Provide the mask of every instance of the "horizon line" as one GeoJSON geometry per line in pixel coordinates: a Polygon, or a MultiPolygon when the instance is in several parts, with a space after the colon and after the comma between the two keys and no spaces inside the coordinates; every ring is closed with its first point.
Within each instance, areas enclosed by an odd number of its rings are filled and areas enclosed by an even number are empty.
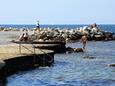
{"type": "MultiPolygon", "coordinates": [[[[39,24],[42,25],[89,25],[94,24],[92,23],[90,24],[39,24]]],[[[34,24],[0,24],[1,25],[36,25],[34,24]]],[[[99,23],[101,24],[95,23],[98,25],[115,25],[115,24],[111,23],[106,24],[108,23],[101,23],[103,24],[99,23]]]]}

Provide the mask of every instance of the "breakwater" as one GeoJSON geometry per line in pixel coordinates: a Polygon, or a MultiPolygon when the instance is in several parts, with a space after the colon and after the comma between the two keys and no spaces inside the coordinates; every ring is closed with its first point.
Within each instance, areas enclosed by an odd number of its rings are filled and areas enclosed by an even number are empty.
{"type": "Polygon", "coordinates": [[[87,39],[90,41],[94,40],[97,41],[103,41],[101,40],[105,41],[110,40],[115,40],[115,34],[111,32],[101,31],[102,30],[96,31],[92,31],[86,28],[84,29],[60,29],[62,30],[54,29],[42,29],[37,31],[37,30],[30,36],[31,40],[44,41],[57,41],[70,42],[74,42],[80,39],[81,39],[81,38],[84,32],[85,33],[87,34],[87,39]]]}
{"type": "Polygon", "coordinates": [[[63,26],[65,25],[60,26],[62,25],[57,25],[56,27],[52,25],[50,27],[50,25],[46,27],[42,27],[38,29],[40,30],[38,30],[34,27],[30,27],[30,24],[27,28],[27,25],[25,28],[23,24],[23,27],[18,28],[11,26],[13,27],[5,27],[5,26],[1,28],[1,31],[21,31],[19,30],[23,31],[25,30],[29,32],[32,31],[33,31],[33,34],[30,34],[30,38],[33,40],[44,41],[59,41],[72,42],[80,39],[83,33],[85,32],[87,35],[87,39],[91,41],[92,40],[98,41],[102,41],[115,40],[115,33],[114,29],[115,25],[98,25],[98,26],[95,24],[91,24],[93,25],[67,25],[63,26]]]}

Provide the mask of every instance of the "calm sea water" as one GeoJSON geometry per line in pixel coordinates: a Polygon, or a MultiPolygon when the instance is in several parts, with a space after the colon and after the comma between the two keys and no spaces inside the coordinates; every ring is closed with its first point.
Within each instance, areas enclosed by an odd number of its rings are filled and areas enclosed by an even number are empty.
{"type": "MultiPolygon", "coordinates": [[[[50,67],[44,67],[46,68],[41,67],[31,71],[26,71],[20,72],[11,76],[7,78],[8,82],[7,86],[115,86],[115,67],[109,67],[108,64],[115,63],[115,41],[89,41],[88,40],[86,49],[84,53],[80,53],[62,54],[56,54],[55,56],[55,60],[54,64],[50,67]]],[[[115,30],[115,25],[102,25],[98,27],[103,27],[105,30],[114,32],[115,30]]],[[[69,43],[65,46],[69,46],[75,48],[79,48],[81,47],[81,43],[77,42],[75,43],[69,43]]]]}
{"type": "MultiPolygon", "coordinates": [[[[60,29],[64,28],[73,29],[85,26],[89,26],[87,25],[40,25],[41,28],[62,28],[60,29]]],[[[110,25],[111,24],[107,24],[103,25],[98,25],[99,28],[105,31],[108,31],[115,32],[115,25],[114,24],[110,25]]],[[[0,25],[1,27],[5,27],[10,28],[8,27],[19,28],[19,29],[22,28],[30,28],[28,29],[33,28],[35,28],[35,25],[0,25]]]]}
{"type": "MultiPolygon", "coordinates": [[[[94,42],[93,41],[87,43],[87,47],[85,53],[81,53],[63,54],[56,54],[55,56],[55,60],[54,64],[50,67],[42,68],[38,68],[34,70],[30,71],[20,72],[9,77],[7,86],[115,86],[115,67],[109,67],[108,64],[113,63],[115,63],[115,41],[103,42],[102,41],[94,42]],[[93,59],[90,59],[90,57],[93,57],[93,59]]],[[[65,46],[77,47],[75,48],[81,47],[81,44],[77,42],[78,43],[70,43],[65,46]]]]}

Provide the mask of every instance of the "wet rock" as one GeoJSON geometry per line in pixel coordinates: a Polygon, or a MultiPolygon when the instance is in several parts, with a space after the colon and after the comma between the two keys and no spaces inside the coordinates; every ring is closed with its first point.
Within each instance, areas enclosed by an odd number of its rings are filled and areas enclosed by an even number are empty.
{"type": "Polygon", "coordinates": [[[67,53],[73,53],[78,52],[76,53],[80,52],[83,52],[83,49],[81,48],[75,48],[67,47],[66,50],[67,53]]]}
{"type": "Polygon", "coordinates": [[[113,64],[108,64],[108,66],[113,67],[115,67],[115,63],[111,63],[113,64]]]}
{"type": "Polygon", "coordinates": [[[93,56],[86,56],[82,58],[86,59],[95,59],[95,57],[93,56]]]}
{"type": "Polygon", "coordinates": [[[83,52],[83,49],[81,48],[74,48],[74,52],[83,52]]]}
{"type": "Polygon", "coordinates": [[[73,52],[75,50],[73,48],[69,47],[67,47],[66,50],[66,52],[73,52]]]}
{"type": "Polygon", "coordinates": [[[102,40],[106,39],[104,38],[106,37],[100,34],[96,34],[98,35],[94,35],[94,37],[96,41],[102,40]]]}

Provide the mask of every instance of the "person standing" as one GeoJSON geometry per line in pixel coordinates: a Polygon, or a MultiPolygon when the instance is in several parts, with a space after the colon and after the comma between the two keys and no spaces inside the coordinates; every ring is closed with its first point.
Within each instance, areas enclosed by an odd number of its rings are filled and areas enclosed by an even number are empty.
{"type": "Polygon", "coordinates": [[[36,29],[39,29],[40,28],[39,21],[38,19],[36,22],[36,29]]]}
{"type": "Polygon", "coordinates": [[[81,40],[80,40],[83,46],[83,50],[84,50],[86,46],[87,38],[86,33],[83,33],[81,40]]]}

